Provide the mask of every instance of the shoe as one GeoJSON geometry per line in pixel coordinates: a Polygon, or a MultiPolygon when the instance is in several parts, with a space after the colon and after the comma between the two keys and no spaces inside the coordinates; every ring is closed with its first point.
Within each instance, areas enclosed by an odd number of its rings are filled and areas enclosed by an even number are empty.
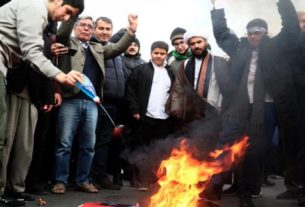
{"type": "Polygon", "coordinates": [[[229,188],[223,191],[223,195],[230,196],[236,196],[237,194],[237,186],[235,185],[231,185],[229,188]]]}
{"type": "Polygon", "coordinates": [[[45,190],[45,186],[43,185],[30,185],[32,186],[27,186],[26,188],[26,192],[31,194],[42,195],[46,195],[49,193],[45,190]]]}
{"type": "Polygon", "coordinates": [[[252,190],[251,194],[251,198],[258,198],[262,197],[261,191],[260,187],[259,189],[253,190],[252,190]]]}
{"type": "Polygon", "coordinates": [[[149,191],[149,188],[144,186],[142,186],[137,189],[140,191],[145,192],[149,191]]]}
{"type": "Polygon", "coordinates": [[[104,177],[103,177],[99,179],[96,180],[96,181],[100,187],[101,189],[116,190],[120,190],[121,188],[121,186],[113,184],[110,179],[106,176],[104,177]]]}
{"type": "Polygon", "coordinates": [[[277,195],[276,198],[276,199],[287,200],[293,200],[298,199],[298,198],[300,195],[300,191],[298,190],[288,190],[284,192],[277,195]]]}
{"type": "Polygon", "coordinates": [[[25,206],[26,204],[24,200],[11,199],[9,200],[1,198],[0,201],[0,207],[12,207],[25,206]]]}
{"type": "Polygon", "coordinates": [[[5,196],[9,198],[17,199],[20,200],[18,199],[23,199],[25,201],[35,201],[35,197],[29,194],[22,192],[11,192],[9,191],[5,193],[5,196]]]}
{"type": "Polygon", "coordinates": [[[77,186],[77,188],[78,191],[89,193],[98,193],[98,190],[93,184],[89,183],[84,183],[77,186]]]}
{"type": "Polygon", "coordinates": [[[240,206],[238,207],[255,207],[255,206],[250,196],[241,196],[240,199],[240,206]]]}
{"type": "Polygon", "coordinates": [[[54,184],[51,191],[53,194],[65,194],[66,190],[66,188],[65,184],[61,182],[58,182],[54,184]]]}
{"type": "Polygon", "coordinates": [[[123,186],[123,179],[121,174],[117,174],[113,176],[113,183],[114,185],[123,186]]]}
{"type": "Polygon", "coordinates": [[[251,194],[251,198],[258,198],[262,197],[261,193],[259,192],[255,192],[251,194]]]}
{"type": "Polygon", "coordinates": [[[147,183],[141,183],[139,187],[138,188],[139,192],[140,191],[146,192],[149,191],[149,184],[147,183]]]}

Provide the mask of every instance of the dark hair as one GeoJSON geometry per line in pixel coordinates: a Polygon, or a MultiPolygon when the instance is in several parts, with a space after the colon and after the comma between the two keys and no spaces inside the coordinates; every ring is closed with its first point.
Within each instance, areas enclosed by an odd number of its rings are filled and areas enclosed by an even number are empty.
{"type": "Polygon", "coordinates": [[[258,18],[252,20],[247,24],[246,29],[248,30],[249,28],[256,27],[256,26],[261,27],[267,30],[265,31],[268,31],[268,26],[266,21],[262,19],[258,18]]]}
{"type": "Polygon", "coordinates": [[[132,44],[133,42],[137,44],[140,50],[140,43],[139,38],[138,40],[135,36],[131,42],[132,44]]]}
{"type": "Polygon", "coordinates": [[[166,42],[162,41],[156,41],[152,43],[151,47],[151,51],[152,51],[157,48],[165,49],[167,52],[169,47],[168,44],[166,42]]]}
{"type": "Polygon", "coordinates": [[[102,17],[98,17],[95,22],[95,25],[97,25],[98,21],[103,21],[111,25],[112,28],[113,26],[113,24],[111,19],[107,17],[101,16],[102,17]]]}
{"type": "Polygon", "coordinates": [[[83,12],[84,8],[84,0],[63,0],[63,5],[69,5],[75,8],[78,8],[79,10],[79,14],[81,14],[83,12]]]}

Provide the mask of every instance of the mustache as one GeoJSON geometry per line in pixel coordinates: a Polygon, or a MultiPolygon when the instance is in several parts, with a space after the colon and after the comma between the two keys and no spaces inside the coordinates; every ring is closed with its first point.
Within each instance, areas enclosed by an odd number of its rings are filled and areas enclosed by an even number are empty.
{"type": "Polygon", "coordinates": [[[198,51],[202,51],[204,50],[200,48],[196,48],[195,47],[194,52],[198,51]]]}

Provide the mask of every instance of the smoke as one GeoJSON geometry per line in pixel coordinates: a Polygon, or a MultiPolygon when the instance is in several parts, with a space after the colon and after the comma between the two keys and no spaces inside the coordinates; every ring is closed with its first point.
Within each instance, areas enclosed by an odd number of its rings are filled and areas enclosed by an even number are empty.
{"type": "Polygon", "coordinates": [[[131,153],[127,154],[125,150],[124,158],[128,157],[129,163],[135,165],[140,172],[139,173],[142,180],[148,181],[152,181],[152,175],[156,173],[161,162],[163,160],[169,157],[174,147],[179,147],[182,139],[188,139],[188,144],[189,150],[196,159],[201,160],[205,160],[208,158],[208,154],[213,150],[214,150],[217,143],[219,134],[221,127],[221,123],[219,118],[214,110],[207,110],[204,119],[194,121],[186,126],[186,130],[182,133],[169,135],[166,139],[158,140],[152,143],[148,146],[143,146],[131,153]]]}

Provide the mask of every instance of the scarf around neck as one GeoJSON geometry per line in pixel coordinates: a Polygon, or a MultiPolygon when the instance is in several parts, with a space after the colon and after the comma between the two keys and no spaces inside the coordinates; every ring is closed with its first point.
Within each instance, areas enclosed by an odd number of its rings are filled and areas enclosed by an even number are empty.
{"type": "Polygon", "coordinates": [[[188,48],[187,51],[183,54],[178,53],[175,49],[172,54],[175,58],[176,60],[180,61],[188,59],[192,54],[190,50],[188,48]]]}
{"type": "Polygon", "coordinates": [[[263,129],[264,113],[264,106],[265,90],[261,68],[257,61],[257,66],[255,75],[254,86],[254,91],[252,108],[250,108],[249,98],[248,93],[247,87],[248,81],[248,76],[250,69],[250,64],[252,57],[250,53],[246,66],[244,65],[245,68],[242,76],[240,84],[233,101],[228,109],[224,114],[225,119],[242,126],[249,128],[249,130],[253,130],[259,132],[263,132],[257,129],[263,129]]]}

